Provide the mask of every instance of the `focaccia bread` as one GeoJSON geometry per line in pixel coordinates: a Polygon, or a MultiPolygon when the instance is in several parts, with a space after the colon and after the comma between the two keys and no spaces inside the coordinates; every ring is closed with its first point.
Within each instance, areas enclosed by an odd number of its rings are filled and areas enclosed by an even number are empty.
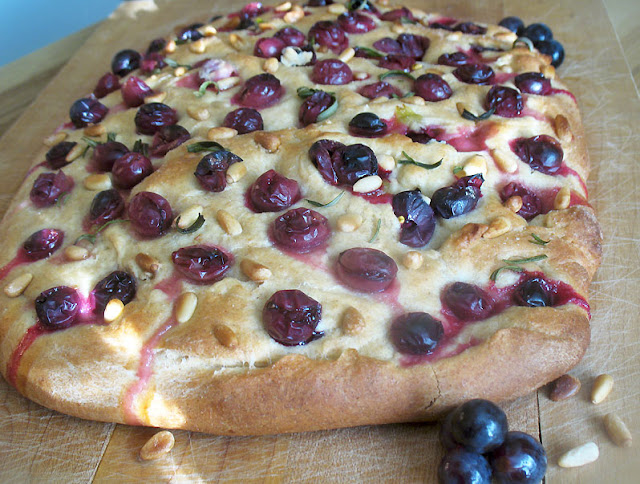
{"type": "Polygon", "coordinates": [[[2,222],[0,364],[3,376],[23,395],[54,410],[89,419],[235,435],[277,433],[433,419],[460,402],[477,396],[497,401],[519,397],[562,375],[580,361],[590,340],[588,287],[601,259],[601,231],[586,197],[589,165],[577,103],[545,58],[503,27],[463,22],[413,9],[354,1],[346,5],[314,0],[307,5],[248,5],[238,12],[176,29],[173,35],[152,41],[146,51],[120,51],[92,92],[71,105],[70,118],[49,137],[2,222]]]}

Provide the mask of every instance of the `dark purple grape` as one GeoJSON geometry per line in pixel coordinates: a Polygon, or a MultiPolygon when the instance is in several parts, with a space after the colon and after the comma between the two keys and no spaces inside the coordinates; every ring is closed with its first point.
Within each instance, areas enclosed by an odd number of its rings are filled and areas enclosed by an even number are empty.
{"type": "Polygon", "coordinates": [[[244,134],[264,129],[263,120],[261,115],[257,110],[250,108],[240,108],[228,113],[225,117],[223,122],[223,126],[235,129],[240,134],[244,134]]]}
{"type": "Polygon", "coordinates": [[[142,191],[138,193],[131,199],[128,210],[128,216],[135,231],[140,235],[144,237],[157,237],[162,235],[170,228],[173,218],[171,206],[165,198],[155,193],[142,191]]]}
{"type": "Polygon", "coordinates": [[[165,56],[160,53],[148,53],[142,58],[140,69],[142,73],[147,74],[151,74],[155,71],[163,68],[167,65],[165,61],[165,56]]]}
{"type": "Polygon", "coordinates": [[[35,309],[37,317],[40,322],[45,328],[57,330],[66,328],[74,324],[78,316],[80,301],[80,297],[75,289],[67,286],[57,286],[42,292],[35,300],[35,309]]]}
{"type": "Polygon", "coordinates": [[[136,50],[126,49],[116,53],[112,60],[111,67],[113,73],[121,77],[140,67],[141,55],[136,50]]]}
{"type": "Polygon", "coordinates": [[[414,22],[416,20],[411,11],[407,7],[404,7],[392,10],[391,10],[381,15],[380,19],[384,21],[388,21],[393,22],[404,19],[414,22]]]}
{"type": "Polygon", "coordinates": [[[493,472],[493,476],[498,484],[539,484],[545,476],[547,465],[547,458],[545,450],[539,442],[524,432],[512,431],[507,433],[503,444],[492,452],[488,457],[493,472]]]}
{"type": "Polygon", "coordinates": [[[353,73],[347,64],[337,59],[327,59],[317,62],[315,65],[310,76],[311,80],[316,84],[331,85],[342,85],[350,83],[353,79],[353,73]]]}
{"type": "Polygon", "coordinates": [[[414,92],[427,101],[434,102],[442,101],[447,99],[452,96],[452,91],[448,83],[441,77],[435,74],[430,73],[424,74],[418,77],[414,83],[414,92]]]}
{"type": "Polygon", "coordinates": [[[132,301],[136,295],[136,282],[132,275],[124,271],[114,271],[97,283],[92,292],[95,303],[94,314],[103,314],[108,303],[113,299],[119,299],[125,305],[132,301]]]}
{"type": "Polygon", "coordinates": [[[164,127],[176,124],[178,120],[177,112],[166,104],[154,102],[142,105],[138,110],[134,119],[135,124],[139,133],[144,134],[152,135],[164,127]]]}
{"type": "Polygon", "coordinates": [[[172,253],[172,260],[176,270],[190,280],[197,283],[210,284],[221,280],[229,269],[233,261],[231,256],[218,247],[205,245],[196,245],[178,249],[172,253]]]}
{"type": "Polygon", "coordinates": [[[396,40],[388,37],[380,39],[373,44],[373,47],[381,52],[389,54],[398,54],[410,57],[417,61],[422,59],[430,44],[430,40],[426,37],[409,34],[400,34],[396,40]]]}
{"type": "Polygon", "coordinates": [[[189,131],[185,128],[177,124],[163,127],[158,131],[154,135],[149,152],[152,157],[163,157],[170,151],[176,148],[191,138],[189,131]]]}
{"type": "Polygon", "coordinates": [[[516,288],[513,294],[513,300],[515,304],[519,306],[538,307],[546,307],[554,305],[555,288],[541,277],[533,277],[521,282],[516,288]]]}
{"type": "Polygon", "coordinates": [[[372,17],[356,11],[357,12],[347,12],[338,16],[337,21],[341,28],[346,32],[352,34],[361,34],[366,33],[376,28],[376,24],[372,17]]]}
{"type": "Polygon", "coordinates": [[[524,93],[540,95],[547,95],[551,94],[552,89],[550,80],[544,77],[543,73],[533,72],[529,72],[517,75],[514,79],[515,84],[520,91],[524,93]]]}
{"type": "Polygon", "coordinates": [[[313,7],[319,7],[331,5],[334,3],[333,0],[309,0],[306,6],[313,7]]]}
{"type": "Polygon", "coordinates": [[[370,12],[374,14],[379,15],[378,9],[368,0],[349,0],[346,4],[348,10],[351,11],[361,10],[370,12]]]}
{"type": "Polygon", "coordinates": [[[543,41],[552,40],[553,38],[553,34],[551,30],[547,25],[540,23],[535,23],[529,25],[523,29],[521,36],[529,38],[535,45],[543,41]]]}
{"type": "Polygon", "coordinates": [[[58,169],[63,167],[67,165],[72,162],[66,160],[68,153],[78,144],[75,142],[63,141],[58,143],[48,150],[45,156],[47,166],[53,169],[58,169]]]}
{"type": "Polygon", "coordinates": [[[76,128],[86,127],[89,124],[96,124],[100,122],[108,112],[108,108],[95,99],[91,98],[83,98],[75,101],[70,108],[69,115],[72,122],[76,128]]]}
{"type": "Polygon", "coordinates": [[[202,28],[204,24],[200,23],[195,23],[184,28],[180,30],[177,36],[177,40],[183,42],[190,42],[195,41],[201,39],[204,35],[197,29],[202,28]]]}
{"type": "Polygon", "coordinates": [[[96,169],[103,172],[110,172],[116,160],[129,152],[129,149],[122,143],[115,141],[108,141],[105,143],[99,144],[94,147],[91,161],[96,169]]]}
{"type": "Polygon", "coordinates": [[[474,175],[470,177],[464,177],[456,181],[453,185],[439,189],[434,193],[431,199],[431,206],[435,213],[443,218],[447,219],[463,215],[473,210],[476,206],[481,196],[481,192],[480,188],[483,182],[482,175],[474,175]]]}
{"type": "Polygon", "coordinates": [[[375,249],[367,248],[352,248],[341,253],[338,258],[335,269],[337,277],[343,284],[355,290],[368,293],[375,293],[383,291],[389,287],[395,280],[398,268],[394,260],[383,252],[375,249]]]}
{"type": "Polygon", "coordinates": [[[451,430],[452,412],[449,412],[444,419],[442,419],[440,423],[439,436],[439,440],[441,444],[447,451],[460,447],[459,444],[454,441],[452,435],[451,430]]]}
{"type": "Polygon", "coordinates": [[[485,457],[477,453],[466,450],[462,448],[458,448],[447,452],[441,461],[438,468],[438,480],[439,484],[457,484],[461,483],[468,484],[491,484],[491,469],[485,457]]]}
{"type": "Polygon", "coordinates": [[[453,30],[467,34],[478,35],[483,35],[487,32],[486,28],[477,24],[470,22],[463,22],[453,26],[453,30]]]}
{"type": "Polygon", "coordinates": [[[427,144],[427,143],[434,138],[427,133],[409,131],[406,135],[408,137],[414,142],[423,144],[427,144]]]}
{"type": "Polygon", "coordinates": [[[333,185],[337,185],[338,183],[337,176],[333,167],[332,158],[333,154],[337,152],[338,148],[344,147],[346,145],[335,141],[323,139],[314,143],[309,150],[309,155],[312,162],[326,181],[333,185]]]}
{"type": "Polygon", "coordinates": [[[462,82],[471,84],[482,85],[486,85],[490,84],[494,81],[495,75],[493,69],[489,66],[485,64],[465,64],[458,67],[453,71],[454,76],[462,82]]]}
{"type": "Polygon", "coordinates": [[[122,87],[121,91],[124,103],[129,107],[138,107],[144,103],[144,98],[154,93],[153,90],[141,79],[135,76],[130,76],[122,87]]]}
{"type": "Polygon", "coordinates": [[[405,55],[397,54],[389,54],[382,58],[378,62],[379,67],[391,70],[401,70],[406,72],[410,71],[415,62],[414,58],[405,55]]]}
{"type": "Polygon", "coordinates": [[[511,182],[503,187],[501,191],[501,199],[505,201],[513,196],[517,196],[521,197],[522,203],[522,208],[516,213],[529,221],[542,212],[542,202],[538,196],[521,185],[514,182],[511,182]]]}
{"type": "Polygon", "coordinates": [[[383,81],[379,81],[374,83],[365,85],[359,88],[357,91],[359,94],[370,99],[374,99],[380,97],[384,97],[391,98],[395,96],[400,97],[402,96],[402,92],[396,87],[388,83],[383,81]]]}
{"type": "Polygon", "coordinates": [[[411,313],[405,313],[394,320],[390,329],[390,338],[393,345],[397,351],[403,354],[416,356],[427,355],[433,352],[444,335],[444,331],[442,323],[428,314],[423,312],[415,312],[411,313]]]}
{"type": "Polygon", "coordinates": [[[203,189],[212,192],[220,192],[224,190],[226,186],[226,173],[229,166],[234,163],[243,161],[240,157],[228,151],[222,150],[205,155],[198,164],[194,173],[203,189]]]}
{"type": "Polygon", "coordinates": [[[166,46],[167,42],[166,39],[162,38],[156,38],[151,41],[146,51],[146,54],[157,53],[162,52],[166,46]]]}
{"type": "Polygon", "coordinates": [[[279,80],[274,75],[267,73],[263,73],[252,77],[247,80],[238,95],[237,100],[240,105],[247,107],[258,109],[274,105],[280,100],[284,93],[284,91],[279,80]]]}
{"type": "Polygon", "coordinates": [[[468,450],[480,453],[485,453],[497,448],[503,443],[508,430],[507,417],[500,407],[490,401],[481,399],[473,399],[462,404],[452,412],[451,421],[451,429],[453,440],[468,450]]]}
{"type": "Polygon", "coordinates": [[[24,243],[23,247],[25,254],[29,260],[34,261],[41,260],[47,258],[62,246],[64,239],[64,231],[57,229],[42,229],[35,232],[28,237],[24,243]]]}
{"type": "Polygon", "coordinates": [[[444,54],[440,55],[437,61],[438,64],[447,66],[456,67],[462,66],[468,64],[472,62],[471,58],[466,54],[462,52],[454,52],[456,53],[444,54]]]}
{"type": "Polygon", "coordinates": [[[255,44],[253,55],[257,57],[266,58],[270,58],[272,57],[279,58],[281,54],[283,49],[287,46],[285,42],[279,38],[275,37],[268,37],[259,39],[255,44]]]}
{"type": "Polygon", "coordinates": [[[313,42],[317,45],[325,47],[332,51],[335,54],[339,54],[348,47],[349,43],[347,35],[339,25],[330,21],[321,21],[314,24],[309,31],[308,37],[309,41],[313,42]]]}
{"type": "Polygon", "coordinates": [[[303,47],[307,42],[306,37],[302,32],[298,30],[293,27],[284,27],[274,34],[274,37],[279,39],[283,41],[286,46],[299,47],[303,47]]]}
{"type": "Polygon", "coordinates": [[[524,24],[522,20],[518,17],[514,16],[510,16],[502,19],[498,25],[506,28],[521,37],[522,32],[524,28],[524,24]]]}
{"type": "Polygon", "coordinates": [[[361,144],[355,144],[338,148],[332,155],[332,164],[339,184],[352,186],[360,179],[366,176],[372,175],[376,175],[378,171],[377,159],[374,153],[368,146],[361,144]]]}
{"type": "Polygon", "coordinates": [[[324,333],[315,331],[321,319],[322,313],[322,305],[299,290],[283,290],[274,293],[266,303],[263,309],[263,326],[272,339],[285,346],[294,346],[303,345],[321,337],[324,333]]]}
{"type": "Polygon", "coordinates": [[[94,225],[101,226],[110,221],[120,218],[124,212],[125,206],[124,200],[117,190],[113,189],[109,189],[96,194],[91,204],[89,212],[89,222],[94,225]]]}
{"type": "Polygon", "coordinates": [[[563,151],[558,141],[547,135],[540,135],[530,138],[522,138],[516,141],[514,148],[515,154],[532,169],[548,175],[554,175],[559,171],[562,165],[563,157],[563,151]]]}
{"type": "Polygon", "coordinates": [[[364,113],[360,113],[353,117],[349,123],[349,132],[352,136],[372,138],[381,137],[387,133],[387,124],[379,118],[375,113],[370,113],[366,112],[364,113]]]}
{"type": "Polygon", "coordinates": [[[332,95],[324,91],[317,91],[305,99],[301,105],[299,111],[299,121],[303,126],[307,126],[318,121],[318,117],[325,111],[331,107],[336,101],[332,95]]]}
{"type": "Polygon", "coordinates": [[[562,63],[564,59],[565,53],[564,49],[561,43],[556,40],[547,40],[536,43],[536,47],[539,52],[550,57],[551,59],[551,65],[555,67],[559,67],[562,63]]]}
{"type": "Polygon", "coordinates": [[[269,170],[261,175],[250,187],[248,191],[248,198],[250,202],[252,210],[258,213],[269,212],[277,212],[289,208],[301,198],[299,186],[296,181],[285,177],[274,170],[269,170]]]}
{"type": "Polygon", "coordinates": [[[316,211],[301,207],[289,211],[275,219],[272,228],[272,234],[275,244],[282,249],[298,253],[306,253],[324,244],[331,237],[331,231],[328,220],[316,211]]]}
{"type": "Polygon", "coordinates": [[[107,72],[99,79],[93,91],[94,96],[99,99],[104,97],[110,93],[116,91],[120,88],[119,77],[114,74],[110,72],[107,72]]]}
{"type": "Polygon", "coordinates": [[[447,287],[444,291],[442,297],[443,303],[456,317],[462,321],[476,321],[488,318],[492,315],[494,306],[494,300],[488,293],[478,286],[462,282],[455,282],[447,287]]]}
{"type": "Polygon", "coordinates": [[[401,192],[393,196],[392,203],[393,212],[398,217],[402,217],[399,240],[405,245],[418,248],[427,245],[432,237],[436,226],[436,222],[433,210],[421,195],[420,190],[414,190],[401,192]]]}
{"type": "Polygon", "coordinates": [[[449,31],[453,31],[453,24],[456,22],[455,19],[446,19],[448,20],[443,20],[439,22],[432,22],[428,24],[429,28],[430,28],[449,31]]]}
{"type": "Polygon", "coordinates": [[[49,207],[57,203],[62,197],[70,192],[74,185],[73,178],[66,176],[61,170],[56,173],[44,173],[39,175],[35,181],[30,192],[30,199],[35,206],[39,208],[49,207]]]}
{"type": "Polygon", "coordinates": [[[503,86],[493,86],[489,91],[486,98],[485,109],[495,108],[495,115],[511,118],[520,116],[524,107],[524,103],[521,95],[517,90],[503,86]]]}
{"type": "Polygon", "coordinates": [[[153,166],[150,160],[145,156],[140,153],[134,152],[129,152],[118,159],[114,164],[112,170],[113,182],[116,187],[124,189],[130,189],[139,183],[153,172],[153,166]]]}

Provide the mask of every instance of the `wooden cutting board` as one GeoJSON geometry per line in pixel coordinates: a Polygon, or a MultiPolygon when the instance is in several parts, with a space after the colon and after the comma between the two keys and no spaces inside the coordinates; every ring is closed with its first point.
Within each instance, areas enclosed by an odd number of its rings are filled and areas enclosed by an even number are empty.
{"type": "MultiPolygon", "coordinates": [[[[541,21],[549,24],[565,46],[568,57],[559,72],[576,95],[582,109],[593,170],[589,183],[591,201],[598,213],[605,233],[604,260],[592,288],[592,343],[584,360],[571,372],[584,383],[578,397],[561,403],[550,402],[545,389],[506,405],[511,429],[529,432],[542,440],[550,459],[546,483],[638,482],[640,473],[640,358],[639,353],[640,263],[640,196],[637,187],[640,180],[640,101],[601,0],[488,1],[478,0],[420,2],[416,0],[407,3],[454,17],[494,23],[507,15],[518,15],[530,23],[541,21]],[[601,455],[599,461],[579,469],[560,469],[556,463],[561,453],[588,440],[599,444],[601,455]],[[614,411],[626,421],[637,441],[631,449],[615,448],[604,432],[601,416],[614,411]],[[613,393],[598,407],[589,402],[589,392],[595,375],[606,372],[616,378],[613,393]]],[[[395,425],[277,436],[232,438],[175,431],[176,446],[168,456],[155,462],[138,462],[136,453],[155,430],[79,420],[53,412],[28,401],[0,379],[0,482],[97,482],[168,481],[191,482],[433,482],[442,451],[437,441],[437,426],[422,424],[395,425]]],[[[107,70],[113,53],[127,47],[143,49],[151,38],[165,35],[174,25],[206,19],[240,6],[218,0],[156,1],[157,7],[151,2],[130,2],[144,8],[135,13],[121,8],[95,32],[0,141],[0,214],[4,212],[44,138],[67,116],[68,108],[76,98],[92,89],[96,79],[107,70]]]]}

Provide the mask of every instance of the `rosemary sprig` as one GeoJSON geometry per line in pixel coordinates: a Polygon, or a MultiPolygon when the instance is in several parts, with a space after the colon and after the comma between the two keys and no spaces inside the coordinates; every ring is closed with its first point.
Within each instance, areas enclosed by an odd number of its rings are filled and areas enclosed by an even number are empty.
{"type": "Polygon", "coordinates": [[[393,76],[403,76],[415,81],[415,77],[411,74],[402,70],[390,70],[386,72],[379,75],[379,80],[381,81],[388,77],[393,76]]]}
{"type": "Polygon", "coordinates": [[[193,143],[187,146],[187,151],[191,153],[210,152],[225,151],[224,147],[218,143],[214,141],[203,141],[201,142],[193,143]]]}
{"type": "Polygon", "coordinates": [[[187,234],[192,233],[196,231],[202,227],[205,222],[205,220],[202,214],[199,215],[195,222],[190,226],[182,230],[178,225],[180,220],[180,215],[176,220],[176,229],[179,233],[183,234],[187,234]]]}
{"type": "Polygon", "coordinates": [[[381,218],[378,218],[376,225],[376,228],[372,236],[369,240],[368,242],[371,243],[373,243],[376,239],[380,231],[381,226],[381,222],[382,222],[381,218]]]}
{"type": "Polygon", "coordinates": [[[490,276],[491,281],[496,281],[497,277],[501,271],[506,270],[510,270],[516,272],[523,272],[526,270],[518,264],[536,262],[547,259],[548,255],[543,254],[527,258],[507,259],[502,259],[507,265],[497,268],[490,276]]]}
{"type": "Polygon", "coordinates": [[[463,170],[463,167],[461,166],[455,166],[453,169],[453,173],[454,175],[458,173],[463,170]]]}
{"type": "Polygon", "coordinates": [[[88,234],[90,233],[80,235],[75,241],[74,244],[76,244],[82,240],[89,240],[93,244],[95,244],[97,235],[104,230],[110,225],[118,223],[128,222],[130,220],[115,219],[117,220],[112,220],[107,222],[98,228],[93,234],[88,234]]]}
{"type": "Polygon", "coordinates": [[[398,164],[411,164],[428,170],[437,168],[442,164],[443,160],[442,158],[437,162],[433,164],[427,164],[416,161],[411,157],[404,151],[402,151],[402,155],[406,158],[398,160],[398,164]]]}
{"type": "Polygon", "coordinates": [[[462,117],[465,119],[476,122],[485,120],[495,113],[496,108],[494,106],[484,113],[480,115],[475,115],[467,110],[465,109],[463,110],[462,117]]]}
{"type": "Polygon", "coordinates": [[[320,208],[328,208],[332,206],[337,204],[344,195],[345,191],[342,191],[342,192],[329,202],[325,204],[312,200],[308,199],[304,199],[311,205],[320,208]]]}
{"type": "Polygon", "coordinates": [[[94,148],[100,144],[102,143],[87,137],[84,136],[80,139],[83,141],[87,143],[88,147],[94,148]]]}
{"type": "Polygon", "coordinates": [[[204,96],[209,85],[214,85],[217,91],[219,91],[219,89],[217,83],[213,81],[204,81],[200,86],[198,90],[198,91],[193,92],[196,97],[200,97],[204,96]]]}
{"type": "Polygon", "coordinates": [[[546,240],[541,239],[539,236],[534,233],[531,233],[531,237],[534,239],[530,241],[532,244],[544,246],[550,242],[550,240],[544,241],[546,240]]]}
{"type": "Polygon", "coordinates": [[[323,121],[331,116],[337,112],[338,106],[338,102],[335,96],[332,95],[333,103],[323,111],[319,113],[316,119],[319,122],[323,121]]]}
{"type": "MultiPolygon", "coordinates": [[[[165,58],[164,61],[167,65],[173,68],[182,67],[183,67],[188,70],[192,69],[192,65],[186,64],[181,64],[172,59],[168,58],[165,58]]],[[[181,45],[180,44],[177,40],[176,43],[177,45],[181,45]]],[[[186,41],[182,42],[180,43],[185,43],[186,41]]]]}
{"type": "Polygon", "coordinates": [[[149,147],[148,143],[144,143],[141,139],[137,139],[131,151],[136,152],[148,157],[149,147]]]}

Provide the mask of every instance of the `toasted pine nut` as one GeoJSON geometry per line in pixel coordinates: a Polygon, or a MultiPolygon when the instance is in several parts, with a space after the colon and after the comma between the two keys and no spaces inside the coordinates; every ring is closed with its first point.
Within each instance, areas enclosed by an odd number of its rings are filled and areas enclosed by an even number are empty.
{"type": "Polygon", "coordinates": [[[92,174],[87,176],[83,181],[83,185],[87,190],[96,191],[102,191],[110,189],[112,186],[112,182],[108,174],[104,173],[100,174],[92,174]]]}
{"type": "Polygon", "coordinates": [[[264,31],[271,30],[275,28],[274,24],[270,22],[263,22],[259,24],[259,26],[260,30],[264,31]]]}
{"type": "Polygon", "coordinates": [[[233,48],[237,50],[242,50],[244,47],[245,43],[244,39],[237,34],[233,33],[232,32],[229,36],[229,41],[233,48]]]}
{"type": "Polygon", "coordinates": [[[263,69],[264,71],[269,73],[274,74],[276,73],[279,67],[279,62],[277,58],[272,57],[267,59],[266,59],[263,64],[263,69]]]}
{"type": "Polygon", "coordinates": [[[504,206],[509,209],[513,212],[516,213],[520,211],[523,205],[522,197],[515,195],[506,200],[504,203],[504,206]]]}
{"type": "Polygon", "coordinates": [[[572,133],[568,119],[563,115],[559,114],[554,118],[554,122],[553,127],[555,133],[561,141],[566,142],[570,142],[573,138],[573,133],[572,133]]]}
{"type": "Polygon", "coordinates": [[[385,155],[381,155],[378,159],[378,165],[385,171],[391,171],[395,168],[396,164],[396,162],[393,156],[387,154],[385,155]]]}
{"type": "Polygon", "coordinates": [[[4,288],[4,293],[7,297],[14,298],[20,296],[26,289],[33,279],[33,275],[30,273],[25,273],[15,278],[8,284],[4,288]]]}
{"type": "Polygon", "coordinates": [[[65,258],[70,261],[78,261],[87,259],[89,256],[89,250],[84,247],[81,247],[77,245],[71,245],[66,247],[64,251],[65,258]]]}
{"type": "Polygon", "coordinates": [[[145,97],[144,102],[145,104],[158,102],[162,102],[166,99],[167,95],[167,93],[163,91],[158,92],[145,97]]]}
{"type": "Polygon", "coordinates": [[[223,209],[217,211],[216,217],[218,222],[224,231],[228,234],[234,236],[241,234],[243,230],[241,225],[233,215],[227,211],[223,209]]]}
{"type": "Polygon", "coordinates": [[[228,139],[236,136],[238,132],[235,129],[226,127],[215,127],[208,130],[207,139],[209,140],[224,139],[228,139]]]}
{"type": "Polygon", "coordinates": [[[349,306],[345,311],[342,318],[341,323],[341,327],[343,332],[348,335],[355,335],[362,332],[365,328],[366,322],[362,314],[355,307],[349,306]]]}
{"type": "Polygon", "coordinates": [[[154,274],[159,270],[160,264],[157,259],[145,253],[138,253],[135,258],[137,265],[144,271],[149,273],[154,274]]]}
{"type": "Polygon", "coordinates": [[[503,40],[507,42],[512,43],[516,40],[517,36],[517,35],[512,32],[508,32],[501,31],[494,33],[493,37],[498,40],[503,40]]]}
{"type": "Polygon", "coordinates": [[[605,400],[611,392],[613,388],[614,381],[612,376],[607,374],[600,374],[595,380],[592,389],[591,396],[591,400],[593,404],[598,404],[605,400]]]}
{"type": "Polygon", "coordinates": [[[292,9],[292,10],[288,12],[284,15],[283,20],[287,23],[292,24],[297,22],[304,17],[304,12],[299,6],[295,5],[292,9]]]}
{"type": "Polygon", "coordinates": [[[430,68],[425,71],[426,74],[434,74],[439,76],[443,76],[444,75],[444,71],[434,68],[430,68]]]}
{"type": "Polygon", "coordinates": [[[554,67],[550,65],[543,65],[545,66],[541,67],[540,71],[546,78],[551,79],[555,79],[556,75],[555,67],[554,67]]]}
{"type": "Polygon", "coordinates": [[[236,183],[246,175],[247,171],[246,167],[244,163],[233,163],[227,170],[226,176],[226,180],[228,184],[236,183]]]}
{"type": "Polygon", "coordinates": [[[413,96],[404,100],[406,102],[413,105],[421,106],[425,106],[426,102],[422,97],[418,96],[413,96]]]}
{"type": "Polygon", "coordinates": [[[181,66],[174,69],[173,73],[175,77],[180,77],[184,75],[187,72],[185,67],[181,66]]]}
{"type": "Polygon", "coordinates": [[[122,315],[124,308],[124,304],[119,298],[115,298],[110,300],[107,304],[105,308],[103,317],[105,322],[110,323],[118,319],[122,315]]]}
{"type": "Polygon", "coordinates": [[[234,331],[229,327],[223,324],[217,324],[213,329],[215,337],[222,346],[229,348],[236,348],[238,345],[238,340],[236,335],[234,331]]]}
{"type": "Polygon", "coordinates": [[[275,11],[280,12],[284,12],[289,11],[292,7],[292,6],[291,2],[287,1],[287,2],[282,3],[275,7],[275,11]]]}
{"type": "Polygon", "coordinates": [[[348,213],[342,215],[338,217],[336,224],[339,231],[344,232],[353,232],[359,228],[363,224],[363,219],[361,215],[352,213],[348,213]]]}
{"type": "Polygon", "coordinates": [[[175,444],[175,440],[174,435],[169,431],[165,430],[157,433],[146,442],[140,451],[140,458],[143,460],[155,460],[160,458],[171,451],[175,444]]]}
{"type": "Polygon", "coordinates": [[[502,171],[508,173],[513,173],[517,171],[518,167],[517,161],[512,157],[505,153],[501,150],[492,150],[491,154],[498,168],[502,171]]]}
{"type": "Polygon", "coordinates": [[[280,146],[281,142],[280,138],[276,135],[260,131],[256,133],[254,138],[256,142],[270,153],[276,152],[280,146]]]}
{"type": "Polygon", "coordinates": [[[400,34],[402,34],[406,32],[406,31],[405,27],[401,24],[397,23],[395,23],[391,26],[390,30],[395,33],[400,34]]]}
{"type": "Polygon", "coordinates": [[[368,73],[360,71],[357,71],[353,73],[353,78],[356,80],[364,80],[369,78],[370,77],[368,73]]]}
{"type": "Polygon", "coordinates": [[[177,45],[174,40],[169,40],[166,44],[164,48],[165,53],[174,53],[177,47],[177,45]]]}
{"type": "Polygon", "coordinates": [[[466,109],[466,105],[464,103],[458,102],[456,104],[456,108],[461,116],[466,109]]]}
{"type": "Polygon", "coordinates": [[[333,14],[335,15],[339,15],[346,12],[346,8],[343,4],[333,3],[335,4],[331,4],[328,8],[328,12],[333,14]]]}
{"type": "Polygon", "coordinates": [[[203,213],[203,207],[199,205],[193,205],[188,208],[182,212],[178,218],[176,223],[177,227],[184,230],[192,226],[203,213]]]}
{"type": "Polygon", "coordinates": [[[451,41],[455,42],[459,40],[462,36],[463,35],[459,32],[455,32],[455,33],[448,34],[445,38],[447,41],[451,41]]]}
{"type": "Polygon", "coordinates": [[[198,303],[198,299],[196,294],[192,292],[184,292],[178,297],[175,303],[175,313],[176,319],[178,323],[184,323],[190,320],[194,313],[196,309],[198,303]]]}
{"type": "Polygon", "coordinates": [[[243,273],[251,280],[255,282],[263,282],[269,279],[272,275],[271,270],[267,267],[250,259],[244,258],[240,263],[240,268],[243,273]]]}
{"type": "Polygon", "coordinates": [[[204,53],[206,49],[206,45],[204,41],[204,39],[198,39],[198,40],[191,42],[188,47],[190,52],[198,54],[204,53]]]}
{"type": "Polygon", "coordinates": [[[370,175],[362,178],[357,181],[353,186],[353,191],[357,193],[368,193],[374,191],[382,186],[382,180],[380,176],[376,175],[370,175]]]}
{"type": "Polygon", "coordinates": [[[627,426],[618,415],[614,413],[612,413],[605,415],[604,420],[605,429],[610,438],[617,446],[624,447],[630,447],[632,444],[632,436],[627,426]]]}
{"type": "Polygon", "coordinates": [[[417,62],[412,65],[411,68],[412,71],[416,71],[421,69],[425,66],[421,63],[417,62]]]}
{"type": "Polygon", "coordinates": [[[342,62],[346,63],[350,60],[355,56],[355,51],[352,47],[348,47],[340,53],[339,57],[338,57],[342,62]]]}
{"type": "Polygon", "coordinates": [[[43,139],[43,144],[50,147],[54,146],[59,143],[65,140],[68,136],[69,135],[65,132],[61,131],[62,132],[55,133],[48,136],[43,139]]]}
{"type": "Polygon", "coordinates": [[[104,126],[101,124],[94,124],[86,127],[85,127],[83,131],[84,135],[91,137],[98,137],[104,134],[105,134],[106,130],[104,126]]]}
{"type": "Polygon", "coordinates": [[[511,223],[509,219],[505,217],[501,216],[493,220],[489,225],[488,230],[484,233],[482,237],[488,239],[492,239],[505,234],[506,233],[511,230],[511,223]]]}
{"type": "Polygon", "coordinates": [[[187,113],[192,119],[200,121],[204,120],[209,119],[210,115],[209,111],[205,107],[193,106],[189,106],[187,109],[187,113]]]}
{"type": "Polygon", "coordinates": [[[241,79],[239,77],[235,76],[233,77],[229,77],[216,82],[218,83],[217,84],[219,91],[224,91],[229,89],[241,83],[241,79]]]}
{"type": "Polygon", "coordinates": [[[565,468],[579,467],[595,461],[599,456],[599,450],[597,445],[593,442],[589,442],[587,443],[572,449],[561,456],[558,462],[558,466],[565,468]]]}
{"type": "Polygon", "coordinates": [[[550,399],[553,401],[560,401],[568,399],[577,394],[581,387],[581,382],[576,378],[568,374],[564,374],[553,382],[553,387],[550,393],[550,399]]]}
{"type": "Polygon", "coordinates": [[[69,162],[73,161],[81,156],[86,148],[80,144],[76,144],[68,153],[65,158],[66,161],[69,162]]]}
{"type": "Polygon", "coordinates": [[[404,255],[403,260],[403,264],[406,268],[411,270],[415,270],[419,269],[422,265],[424,260],[422,254],[417,251],[409,251],[404,255]]]}
{"type": "Polygon", "coordinates": [[[556,195],[554,202],[554,209],[559,210],[565,209],[570,206],[571,198],[571,192],[569,188],[565,186],[560,189],[556,195]]]}
{"type": "Polygon", "coordinates": [[[201,33],[206,37],[212,37],[217,35],[217,29],[214,27],[210,25],[206,25],[200,29],[201,33]]]}
{"type": "Polygon", "coordinates": [[[456,174],[459,178],[464,177],[480,174],[485,178],[486,178],[488,168],[486,160],[482,155],[474,155],[466,162],[462,170],[456,174]]]}

